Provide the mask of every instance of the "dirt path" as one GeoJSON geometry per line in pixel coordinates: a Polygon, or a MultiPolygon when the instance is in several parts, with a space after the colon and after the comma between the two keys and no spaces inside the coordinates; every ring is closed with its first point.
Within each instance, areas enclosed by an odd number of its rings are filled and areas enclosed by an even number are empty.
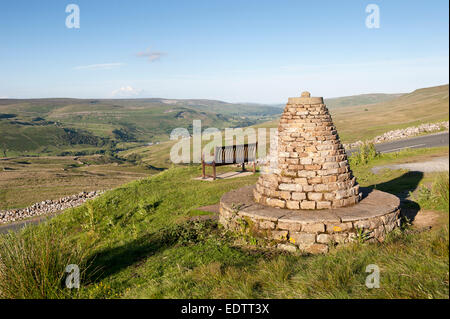
{"type": "Polygon", "coordinates": [[[432,228],[437,227],[442,225],[442,220],[443,218],[441,213],[435,211],[427,210],[423,210],[417,211],[413,209],[404,209],[402,212],[403,216],[407,217],[412,223],[413,228],[420,230],[427,230],[432,228]]]}
{"type": "Polygon", "coordinates": [[[412,163],[406,163],[386,165],[380,166],[376,166],[372,168],[372,172],[376,174],[385,169],[393,169],[391,170],[400,169],[406,169],[412,171],[426,172],[449,171],[449,156],[445,157],[439,157],[428,161],[412,163]]]}

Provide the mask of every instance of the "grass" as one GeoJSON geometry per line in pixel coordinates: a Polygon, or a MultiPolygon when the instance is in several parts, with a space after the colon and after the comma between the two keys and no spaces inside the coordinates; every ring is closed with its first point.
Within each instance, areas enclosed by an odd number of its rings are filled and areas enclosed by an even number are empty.
{"type": "Polygon", "coordinates": [[[138,142],[143,143],[169,140],[170,131],[178,127],[182,127],[192,129],[192,120],[202,120],[202,124],[209,127],[223,128],[228,127],[244,127],[270,120],[281,113],[281,108],[264,105],[237,104],[208,100],[125,99],[110,100],[56,99],[30,99],[26,100],[16,99],[5,99],[0,101],[0,156],[10,156],[36,154],[56,155],[58,151],[65,151],[75,145],[97,145],[96,151],[108,149],[102,144],[112,142],[138,142]],[[78,130],[81,134],[84,142],[69,140],[64,130],[68,128],[78,130]],[[114,133],[115,129],[127,131],[128,138],[119,138],[114,133]]]}
{"type": "Polygon", "coordinates": [[[76,264],[86,270],[84,251],[76,244],[69,242],[63,232],[54,226],[31,228],[25,229],[21,234],[11,233],[5,235],[0,238],[1,249],[0,270],[0,296],[3,298],[34,298],[38,299],[49,298],[62,298],[74,296],[78,293],[75,289],[72,293],[69,289],[64,289],[65,275],[64,271],[67,265],[76,264]],[[10,271],[13,267],[14,271],[10,271]]]}
{"type": "Polygon", "coordinates": [[[422,185],[418,190],[417,194],[413,194],[413,197],[422,208],[431,209],[449,212],[449,176],[448,172],[446,173],[439,173],[434,179],[432,183],[430,188],[422,185]]]}
{"type": "Polygon", "coordinates": [[[448,85],[434,87],[421,89],[388,101],[363,107],[355,106],[357,107],[338,108],[332,111],[333,119],[342,141],[346,143],[353,142],[357,140],[367,140],[391,130],[404,128],[419,125],[423,123],[432,123],[449,120],[448,103],[448,85]]]}
{"type": "MultiPolygon", "coordinates": [[[[5,247],[20,247],[21,240],[35,231],[34,245],[39,246],[47,242],[53,228],[66,235],[60,249],[70,251],[75,243],[85,256],[79,263],[91,266],[84,269],[85,277],[77,294],[68,294],[64,291],[46,295],[52,297],[119,298],[448,298],[449,290],[448,265],[448,211],[442,213],[446,220],[441,226],[426,232],[417,233],[414,229],[397,230],[382,244],[357,243],[347,247],[333,249],[327,256],[307,256],[257,248],[251,242],[236,244],[236,236],[224,231],[214,222],[191,222],[190,217],[199,213],[197,207],[217,203],[222,195],[230,190],[255,183],[257,176],[211,182],[192,180],[201,173],[199,166],[173,168],[146,179],[132,182],[110,191],[86,205],[67,211],[46,223],[19,233],[5,245],[0,245],[0,257],[7,253],[5,247]],[[364,284],[366,277],[365,266],[376,263],[381,269],[381,289],[367,289],[364,284]]],[[[416,188],[426,176],[410,176],[401,171],[393,171],[389,174],[364,174],[373,161],[352,167],[361,184],[393,192],[416,188]]],[[[53,278],[55,286],[65,268],[62,262],[53,278]]],[[[6,294],[0,288],[0,297],[33,297],[36,295],[6,294]]],[[[14,281],[29,281],[28,277],[20,275],[24,270],[17,270],[14,281]]],[[[407,157],[421,156],[410,150],[401,155],[407,157]]],[[[384,154],[373,162],[388,161],[384,154]]],[[[10,272],[15,270],[12,262],[7,265],[10,272]]],[[[232,169],[223,166],[219,171],[232,169]]]]}
{"type": "Polygon", "coordinates": [[[143,166],[139,166],[125,162],[121,163],[113,161],[105,156],[83,156],[79,157],[69,156],[62,157],[58,156],[51,156],[47,157],[20,157],[4,159],[0,159],[0,209],[21,208],[43,200],[56,199],[66,196],[76,194],[82,191],[107,190],[118,186],[128,181],[144,178],[157,172],[154,168],[143,166]]]}

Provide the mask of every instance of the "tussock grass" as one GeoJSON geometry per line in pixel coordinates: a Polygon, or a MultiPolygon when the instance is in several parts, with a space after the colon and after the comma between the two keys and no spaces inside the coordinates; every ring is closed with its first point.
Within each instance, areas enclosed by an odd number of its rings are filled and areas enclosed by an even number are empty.
{"type": "Polygon", "coordinates": [[[62,298],[73,297],[77,295],[76,289],[72,291],[65,288],[66,266],[74,264],[86,270],[86,259],[85,253],[77,243],[66,239],[64,233],[58,228],[53,226],[45,227],[30,227],[19,234],[11,232],[0,237],[0,298],[34,298],[38,299],[49,298],[62,298]]]}
{"type": "Polygon", "coordinates": [[[449,172],[444,172],[437,175],[434,179],[432,183],[430,188],[425,186],[421,186],[418,191],[417,194],[413,194],[414,199],[418,202],[421,207],[429,209],[432,209],[449,212],[449,172]]]}

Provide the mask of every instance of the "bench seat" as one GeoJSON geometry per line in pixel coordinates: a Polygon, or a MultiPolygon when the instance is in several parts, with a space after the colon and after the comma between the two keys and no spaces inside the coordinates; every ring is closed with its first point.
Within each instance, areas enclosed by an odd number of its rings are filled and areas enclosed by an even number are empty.
{"type": "Polygon", "coordinates": [[[214,151],[214,160],[210,161],[204,161],[204,154],[202,157],[202,178],[211,177],[215,180],[216,178],[216,167],[220,166],[236,164],[242,164],[242,170],[245,171],[245,163],[253,162],[253,173],[257,172],[256,171],[256,162],[257,143],[251,144],[244,144],[240,145],[224,146],[216,147],[214,151]],[[205,170],[205,166],[211,166],[213,169],[213,175],[206,175],[205,170]]]}

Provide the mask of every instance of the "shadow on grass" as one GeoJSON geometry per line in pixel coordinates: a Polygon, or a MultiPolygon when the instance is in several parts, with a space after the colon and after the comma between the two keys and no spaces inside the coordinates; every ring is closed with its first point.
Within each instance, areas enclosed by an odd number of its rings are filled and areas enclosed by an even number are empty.
{"type": "MultiPolygon", "coordinates": [[[[103,279],[116,274],[129,267],[140,267],[148,258],[157,254],[165,250],[176,246],[193,245],[201,244],[205,239],[207,235],[209,236],[217,231],[217,221],[211,220],[203,220],[199,221],[191,221],[172,227],[160,230],[159,232],[145,235],[137,239],[118,247],[108,248],[94,254],[88,259],[87,264],[90,265],[87,271],[86,276],[87,281],[91,283],[103,281],[103,279]]],[[[239,248],[234,248],[242,254],[243,259],[227,259],[229,263],[235,265],[248,266],[254,262],[258,261],[258,256],[263,256],[267,260],[271,259],[285,252],[278,252],[268,251],[264,249],[247,251],[239,248]]]]}
{"type": "Polygon", "coordinates": [[[105,249],[95,254],[89,258],[88,263],[90,266],[87,276],[91,282],[98,282],[107,277],[119,272],[124,269],[135,264],[139,265],[145,259],[155,254],[176,244],[177,240],[177,236],[169,230],[164,230],[157,233],[148,234],[121,246],[105,249]]]}
{"type": "Polygon", "coordinates": [[[401,201],[401,215],[405,217],[410,221],[413,221],[415,217],[421,208],[419,204],[409,199],[408,198],[409,194],[417,189],[420,182],[424,176],[423,172],[415,171],[410,171],[398,177],[386,182],[369,186],[368,188],[380,190],[389,193],[393,194],[399,197],[401,201]]]}

